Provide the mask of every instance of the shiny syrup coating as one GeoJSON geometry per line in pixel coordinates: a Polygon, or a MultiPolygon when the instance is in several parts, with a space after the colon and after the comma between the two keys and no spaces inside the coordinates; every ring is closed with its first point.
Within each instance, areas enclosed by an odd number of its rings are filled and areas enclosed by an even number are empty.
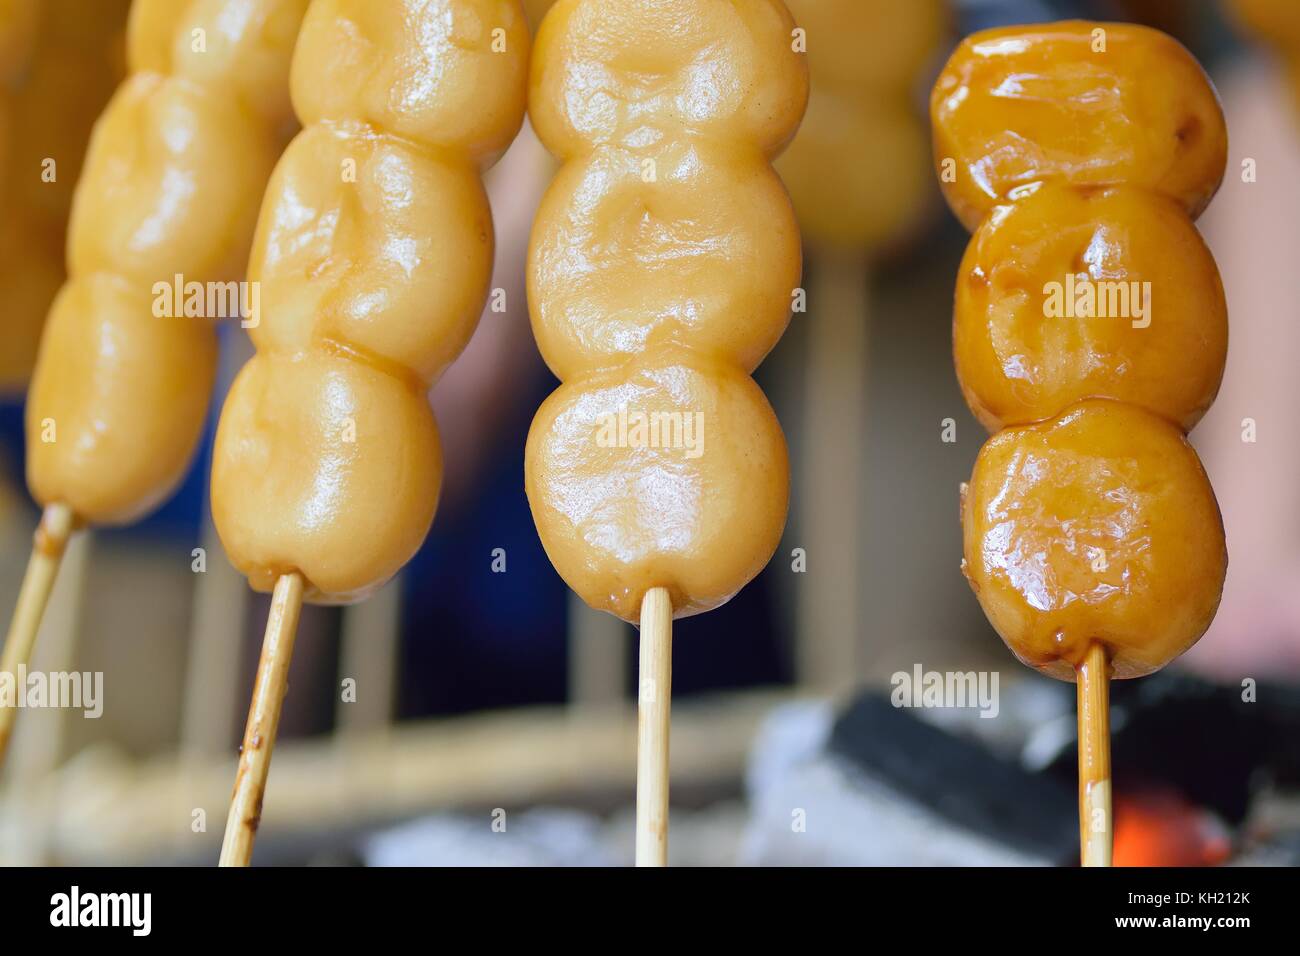
{"type": "Polygon", "coordinates": [[[1205,632],[1217,608],[1227,565],[1224,531],[1214,493],[1195,453],[1178,428],[1130,404],[1090,399],[1048,422],[1001,431],[983,447],[962,498],[964,541],[963,570],[995,630],[1023,662],[1061,680],[1071,680],[1091,641],[1104,643],[1114,678],[1138,677],[1158,669],[1188,649],[1205,632]]]}
{"type": "Polygon", "coordinates": [[[216,340],[210,316],[187,316],[173,302],[171,315],[156,291],[159,284],[225,282],[241,277],[260,198],[282,141],[280,131],[289,118],[282,108],[294,38],[307,0],[141,0],[133,5],[128,26],[128,75],[96,125],[74,199],[68,231],[69,276],[47,320],[26,405],[27,482],[38,503],[63,502],[83,520],[96,524],[126,523],[141,517],[167,497],[183,477],[203,429],[216,363],[216,340]],[[206,40],[201,50],[193,41],[198,30],[206,40]]]}
{"type": "Polygon", "coordinates": [[[941,43],[947,22],[943,0],[914,0],[902,5],[893,0],[787,0],[787,5],[806,38],[812,93],[798,135],[775,165],[791,194],[805,236],[818,247],[876,251],[917,225],[932,189],[925,167],[928,148],[923,127],[916,116],[912,92],[941,43]]]}
{"type": "Polygon", "coordinates": [[[787,194],[768,162],[794,134],[807,96],[806,63],[790,49],[790,16],[776,0],[745,0],[735,3],[653,0],[645,4],[559,2],[539,30],[532,71],[531,120],[546,147],[566,162],[546,193],[536,218],[529,250],[528,291],[535,338],[548,365],[561,378],[622,362],[659,345],[683,344],[722,356],[752,372],[788,325],[790,297],[801,273],[800,239],[787,194]]]}
{"type": "Polygon", "coordinates": [[[287,148],[266,190],[248,271],[263,291],[250,334],[258,351],[236,379],[221,415],[214,451],[211,489],[214,522],[230,560],[256,590],[271,591],[280,575],[296,571],[305,578],[304,598],[318,604],[361,600],[385,583],[410,559],[428,532],[437,504],[442,472],[441,449],[426,391],[468,341],[483,308],[492,266],[494,232],[480,173],[504,151],[522,123],[529,52],[528,29],[519,0],[405,0],[380,4],[361,0],[315,0],[303,24],[292,65],[292,99],[305,128],[287,148]]]}
{"type": "Polygon", "coordinates": [[[606,0],[560,0],[547,15],[536,39],[538,52],[531,66],[530,119],[548,150],[565,160],[609,144],[642,149],[649,158],[655,143],[691,135],[730,143],[736,152],[757,151],[769,157],[780,152],[797,130],[809,92],[806,58],[792,49],[793,21],[780,0],[606,0]]]}
{"type": "Polygon", "coordinates": [[[1147,188],[1177,201],[1194,219],[1209,202],[1223,177],[1228,138],[1218,98],[1199,64],[1177,41],[1158,31],[1137,25],[1067,21],[1026,27],[1008,27],[978,32],[961,43],[944,68],[931,93],[934,158],[944,194],[954,213],[971,232],[997,204],[1009,202],[1047,181],[1086,185],[1126,184],[1147,188]],[[946,160],[956,164],[945,173],[946,160]]]}
{"type": "Polygon", "coordinates": [[[525,462],[527,495],[542,543],[561,577],[590,605],[634,622],[647,589],[668,588],[676,618],[724,604],[764,566],[778,544],[788,505],[788,461],[781,429],[761,392],[748,376],[785,329],[801,266],[798,232],[789,198],[768,164],[797,128],[808,93],[806,63],[791,47],[792,18],[778,0],[560,0],[542,23],[533,60],[530,103],[532,121],[547,148],[565,161],[540,208],[530,245],[528,287],[533,327],[543,355],[565,383],[541,406],[530,431],[525,462]]]}
{"type": "Polygon", "coordinates": [[[778,421],[758,386],[738,368],[687,349],[674,355],[661,354],[655,365],[618,367],[559,387],[537,411],[527,450],[526,488],[548,553],[590,604],[634,621],[645,591],[657,585],[668,588],[677,617],[707,611],[725,602],[764,567],[783,531],[788,501],[788,459],[778,421]],[[617,447],[621,439],[636,447],[617,447]]]}
{"type": "Polygon", "coordinates": [[[1194,60],[1174,41],[1146,28],[1069,22],[989,31],[968,38],[951,58],[931,96],[936,155],[949,205],[975,233],[959,274],[954,316],[954,355],[964,394],[977,417],[996,434],[985,446],[962,496],[966,575],[995,630],[1023,661],[1055,677],[1072,681],[1091,644],[1105,646],[1110,677],[1136,677],[1162,667],[1201,637],[1217,607],[1227,566],[1222,527],[1210,485],[1183,434],[1213,400],[1226,358],[1226,309],[1217,270],[1191,222],[1218,187],[1226,158],[1226,135],[1214,90],[1194,60]]]}
{"type": "Polygon", "coordinates": [[[552,371],[562,380],[635,358],[647,349],[671,343],[688,344],[752,372],[784,333],[789,320],[788,301],[801,276],[800,232],[790,216],[790,199],[762,153],[738,151],[729,143],[699,142],[688,138],[656,144],[652,157],[656,164],[656,182],[644,183],[641,173],[646,151],[609,147],[572,160],[559,171],[541,203],[532,235],[528,280],[537,344],[552,371]]]}
{"type": "Polygon", "coordinates": [[[968,404],[988,431],[1044,420],[1085,397],[1111,398],[1139,405],[1189,430],[1215,398],[1226,362],[1228,330],[1226,302],[1217,267],[1202,238],[1181,207],[1154,192],[1129,186],[1082,188],[1050,184],[1009,206],[998,207],[982,224],[969,245],[958,273],[953,326],[955,368],[968,404]]]}

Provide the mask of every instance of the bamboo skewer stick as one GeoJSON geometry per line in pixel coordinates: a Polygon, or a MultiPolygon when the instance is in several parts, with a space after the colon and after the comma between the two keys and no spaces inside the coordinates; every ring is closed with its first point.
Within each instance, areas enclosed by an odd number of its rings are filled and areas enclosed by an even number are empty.
{"type": "Polygon", "coordinates": [[[304,581],[300,574],[292,572],[279,577],[275,586],[241,751],[238,769],[219,862],[220,866],[249,866],[257,829],[260,822],[263,799],[280,717],[303,597],[304,581]]]}
{"type": "Polygon", "coordinates": [[[669,805],[669,753],[671,680],[672,607],[667,589],[658,586],[648,591],[642,601],[639,666],[636,826],[636,866],[666,866],[669,805]]]}
{"type": "Polygon", "coordinates": [[[863,257],[830,253],[815,258],[809,300],[809,329],[800,484],[797,499],[802,503],[798,531],[808,556],[797,603],[797,676],[800,683],[831,693],[849,687],[858,678],[861,617],[858,597],[861,585],[862,475],[866,428],[866,387],[868,359],[868,272],[863,257]]]}
{"type": "MultiPolygon", "coordinates": [[[[28,664],[43,615],[56,579],[63,554],[76,521],[69,506],[56,502],[46,507],[34,536],[32,553],[24,576],[0,661],[0,671],[13,675],[16,682],[18,669],[28,664]]],[[[3,763],[11,737],[17,709],[0,706],[0,767],[3,763]]]]}
{"type": "Polygon", "coordinates": [[[1077,670],[1079,798],[1081,861],[1083,866],[1110,866],[1112,862],[1113,836],[1108,691],[1108,664],[1104,646],[1097,641],[1091,645],[1083,662],[1077,670]]]}

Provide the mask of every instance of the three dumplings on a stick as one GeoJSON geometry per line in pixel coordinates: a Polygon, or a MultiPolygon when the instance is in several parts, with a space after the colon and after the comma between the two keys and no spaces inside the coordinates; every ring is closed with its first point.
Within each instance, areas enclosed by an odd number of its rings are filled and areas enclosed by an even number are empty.
{"type": "Polygon", "coordinates": [[[251,857],[301,602],[344,603],[361,600],[383,585],[411,558],[429,531],[438,499],[443,461],[427,390],[468,342],[486,301],[493,260],[493,226],[480,174],[506,150],[523,121],[530,37],[519,0],[312,0],[294,52],[291,77],[293,106],[304,128],[288,147],[267,187],[249,266],[249,278],[261,283],[260,313],[251,332],[257,353],[237,376],[223,409],[212,461],[213,520],[231,561],[258,591],[275,591],[221,855],[222,865],[246,865],[251,857]]]}
{"type": "Polygon", "coordinates": [[[1207,629],[1217,608],[1228,563],[1223,528],[1209,480],[1184,434],[1201,418],[1217,392],[1226,360],[1227,312],[1217,266],[1192,222],[1211,200],[1224,174],[1228,139],[1218,98],[1203,70],[1181,45],[1158,31],[1132,25],[1067,22],[978,32],[961,43],[936,82],[931,104],[936,162],[948,204],[974,234],[957,278],[953,355],[967,404],[994,436],[982,449],[962,496],[965,573],[991,623],[1021,661],[1056,678],[1079,682],[1081,819],[1084,863],[1109,863],[1111,823],[1105,681],[1147,675],[1186,651],[1207,629]]]}
{"type": "Polygon", "coordinates": [[[540,407],[527,440],[526,490],[542,544],[561,577],[590,605],[642,625],[637,840],[637,863],[662,866],[666,858],[671,619],[714,609],[735,595],[771,559],[784,527],[789,496],[788,450],[774,412],[750,375],[784,332],[801,271],[801,238],[789,198],[770,164],[797,129],[808,95],[807,63],[792,43],[793,19],[779,0],[563,0],[549,12],[538,33],[532,71],[529,115],[541,140],[563,163],[539,208],[529,253],[528,290],[534,331],[544,359],[563,383],[540,407]]]}

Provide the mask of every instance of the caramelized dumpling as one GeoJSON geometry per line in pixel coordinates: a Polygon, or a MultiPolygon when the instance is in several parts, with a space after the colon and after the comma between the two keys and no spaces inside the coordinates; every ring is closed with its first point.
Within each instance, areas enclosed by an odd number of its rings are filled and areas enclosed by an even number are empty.
{"type": "Polygon", "coordinates": [[[469,163],[430,163],[418,146],[355,124],[309,126],[289,145],[271,180],[251,259],[250,278],[260,284],[261,296],[249,333],[259,350],[291,352],[311,349],[318,343],[338,342],[425,382],[435,379],[460,354],[476,327],[489,284],[493,257],[492,216],[477,167],[469,163]],[[338,172],[345,167],[355,172],[346,182],[338,172]]]}
{"type": "Polygon", "coordinates": [[[786,329],[789,319],[788,300],[800,281],[800,239],[783,185],[761,153],[687,140],[663,144],[655,151],[656,181],[646,184],[641,175],[643,158],[635,151],[607,147],[563,166],[539,207],[530,247],[528,280],[537,344],[550,369],[561,379],[628,360],[648,348],[679,344],[724,357],[749,373],[758,366],[786,329]]]}
{"type": "Polygon", "coordinates": [[[264,290],[250,334],[258,353],[241,371],[226,400],[214,445],[211,496],[214,524],[231,562],[257,591],[271,591],[281,576],[296,572],[304,578],[304,599],[318,604],[361,601],[387,582],[415,553],[432,524],[441,482],[442,462],[436,422],[426,396],[435,379],[466,345],[482,312],[492,267],[494,231],[480,174],[506,147],[522,124],[530,37],[519,0],[314,0],[307,14],[292,62],[291,101],[305,126],[282,156],[263,200],[248,273],[264,290]]]}
{"type": "Polygon", "coordinates": [[[436,150],[446,150],[485,170],[509,147],[519,129],[528,69],[529,29],[518,0],[313,0],[309,17],[305,19],[294,56],[291,79],[294,108],[304,127],[326,122],[350,120],[436,150]]]}
{"type": "Polygon", "coordinates": [[[1074,406],[1053,421],[1002,431],[983,447],[963,495],[964,571],[991,624],[1021,661],[1054,677],[1071,681],[1091,642],[1104,643],[1114,678],[1138,677],[1160,668],[1193,645],[1207,628],[1217,608],[1227,565],[1224,533],[1215,497],[1197,456],[1178,428],[1132,405],[1094,399],[1074,406]]]}
{"type": "Polygon", "coordinates": [[[539,31],[532,67],[529,115],[545,146],[565,161],[540,205],[531,239],[528,266],[529,311],[542,355],[563,382],[539,409],[529,433],[525,465],[527,495],[542,544],[559,574],[588,604],[634,622],[648,590],[667,588],[675,618],[710,610],[736,594],[771,559],[785,523],[789,478],[785,437],[751,373],[784,331],[802,266],[799,234],[790,200],[769,164],[798,126],[809,87],[804,58],[792,49],[793,20],[778,0],[569,0],[553,7],[539,31]]]}
{"type": "Polygon", "coordinates": [[[101,525],[130,523],[157,507],[184,474],[203,430],[216,367],[216,350],[210,325],[202,318],[160,319],[153,314],[153,293],[127,280],[104,272],[69,279],[54,300],[44,330],[26,407],[28,443],[27,481],[37,501],[67,503],[83,519],[101,525]],[[140,395],[167,403],[163,409],[140,408],[140,395]]]}
{"type": "Polygon", "coordinates": [[[308,582],[306,598],[319,603],[344,603],[361,598],[398,571],[418,549],[434,516],[440,488],[442,461],[436,425],[423,394],[385,372],[342,355],[306,353],[293,357],[261,352],[246,364],[233,384],[220,421],[213,464],[213,517],[224,545],[257,591],[272,591],[278,576],[297,569],[308,582]]]}
{"type": "Polygon", "coordinates": [[[183,78],[138,72],[120,87],[95,128],[82,180],[98,187],[77,189],[70,221],[69,268],[74,273],[112,272],[150,286],[157,281],[171,281],[174,275],[227,277],[242,272],[257,215],[258,203],[275,160],[272,140],[236,103],[213,96],[183,78]]]}
{"type": "Polygon", "coordinates": [[[667,587],[678,618],[710,610],[727,601],[766,564],[778,545],[787,513],[789,472],[784,437],[762,390],[739,369],[685,351],[652,366],[619,368],[557,389],[538,410],[526,449],[526,489],[546,553],[561,576],[590,606],[636,622],[642,597],[651,586],[667,587]]]}
{"type": "Polygon", "coordinates": [[[567,159],[603,145],[622,145],[653,157],[657,142],[686,135],[708,139],[735,151],[776,155],[797,130],[808,95],[808,75],[804,57],[792,49],[793,20],[780,0],[730,0],[721,3],[696,0],[569,0],[553,7],[539,29],[531,69],[530,120],[550,152],[567,159]]]}
{"type": "Polygon", "coordinates": [[[821,248],[876,251],[896,241],[917,226],[933,192],[926,170],[927,140],[914,112],[913,88],[941,42],[947,19],[944,0],[910,0],[905,5],[892,0],[787,0],[787,5],[805,36],[812,87],[807,113],[796,137],[776,165],[789,190],[806,237],[821,248]]]}
{"type": "Polygon", "coordinates": [[[807,117],[791,147],[778,163],[778,169],[789,188],[805,234],[826,246],[842,249],[877,249],[889,245],[915,226],[932,190],[926,171],[927,147],[923,131],[905,100],[895,103],[857,102],[829,90],[818,90],[810,101],[807,117]],[[826,157],[854,157],[853,161],[826,163],[826,157]]]}
{"type": "Polygon", "coordinates": [[[203,432],[218,352],[213,320],[225,317],[212,287],[220,284],[223,301],[243,271],[261,197],[287,122],[288,74],[293,42],[308,0],[137,0],[128,21],[129,75],[117,90],[94,128],[72,204],[67,245],[69,276],[51,308],[37,356],[26,407],[27,482],[40,505],[63,504],[88,524],[114,524],[139,519],[163,501],[182,479],[203,432]],[[169,291],[192,283],[209,293],[199,315],[187,314],[169,291]],[[202,50],[192,45],[197,30],[206,38],[202,50]]]}
{"type": "Polygon", "coordinates": [[[1226,164],[1227,136],[1220,104],[1200,65],[1176,40],[1158,31],[1138,25],[1069,21],[1032,27],[1010,27],[983,31],[966,38],[952,55],[936,83],[931,98],[935,159],[945,196],[956,215],[971,232],[995,206],[1016,199],[1046,182],[1092,185],[1124,183],[1156,191],[1178,202],[1195,219],[1217,190],[1226,164]],[[951,176],[943,168],[948,160],[956,161],[951,176]]]}
{"type": "Polygon", "coordinates": [[[954,314],[954,356],[957,373],[969,406],[989,431],[1043,420],[1085,397],[1109,398],[1137,404],[1189,430],[1214,400],[1225,366],[1228,334],[1226,302],[1216,265],[1197,230],[1177,203],[1149,191],[1126,186],[1087,188],[1052,185],[990,214],[972,239],[958,274],[954,314]]]}

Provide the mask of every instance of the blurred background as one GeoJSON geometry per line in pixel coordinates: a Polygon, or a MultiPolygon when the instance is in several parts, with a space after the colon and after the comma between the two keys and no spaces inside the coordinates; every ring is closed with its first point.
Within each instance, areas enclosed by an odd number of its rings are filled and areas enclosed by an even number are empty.
{"type": "MultiPolygon", "coordinates": [[[[943,207],[928,160],[928,86],[960,36],[998,24],[1080,17],[1148,23],[1179,37],[1207,67],[1222,96],[1231,139],[1226,181],[1200,224],[1222,271],[1233,325],[1228,367],[1218,402],[1193,434],[1222,506],[1232,558],[1222,608],[1209,634],[1166,673],[1113,688],[1118,863],[1297,863],[1300,853],[1300,447],[1294,438],[1300,347],[1300,90],[1283,56],[1213,0],[866,1],[880,29],[856,40],[858,56],[883,60],[916,18],[934,15],[934,39],[863,115],[882,117],[855,139],[834,122],[837,91],[815,64],[824,10],[808,29],[814,88],[808,132],[780,167],[799,203],[802,188],[841,189],[845,204],[881,202],[879,235],[844,235],[807,218],[806,309],[756,375],[782,420],[792,450],[792,516],[771,565],[726,607],[675,624],[671,862],[693,864],[1077,864],[1074,782],[1074,689],[1024,670],[990,629],[961,575],[957,491],[986,435],[965,409],[951,365],[950,316],[953,281],[968,235],[943,207]],[[972,709],[901,710],[888,705],[892,674],[917,670],[996,674],[1001,699],[995,718],[972,709]]],[[[399,578],[363,606],[304,609],[257,851],[258,863],[629,864],[633,850],[635,630],[574,600],[542,552],[523,491],[523,445],[534,410],[557,383],[540,360],[528,324],[522,272],[532,215],[554,165],[527,128],[488,179],[497,229],[496,287],[506,290],[506,312],[487,311],[467,351],[431,393],[444,440],[445,488],[430,538],[399,578]]],[[[228,567],[206,511],[211,429],[182,489],[149,520],[128,529],[81,534],[68,554],[31,666],[104,673],[103,717],[85,720],[79,711],[27,710],[0,780],[0,863],[214,863],[268,604],[228,567]]],[[[62,277],[63,225],[91,124],[122,74],[126,0],[47,0],[27,67],[2,81],[7,171],[0,181],[0,297],[6,305],[0,365],[0,608],[12,608],[38,516],[23,483],[22,396],[47,306],[62,277]],[[39,181],[41,158],[57,158],[57,183],[39,181]]],[[[242,329],[225,326],[220,391],[251,352],[242,329]]]]}

